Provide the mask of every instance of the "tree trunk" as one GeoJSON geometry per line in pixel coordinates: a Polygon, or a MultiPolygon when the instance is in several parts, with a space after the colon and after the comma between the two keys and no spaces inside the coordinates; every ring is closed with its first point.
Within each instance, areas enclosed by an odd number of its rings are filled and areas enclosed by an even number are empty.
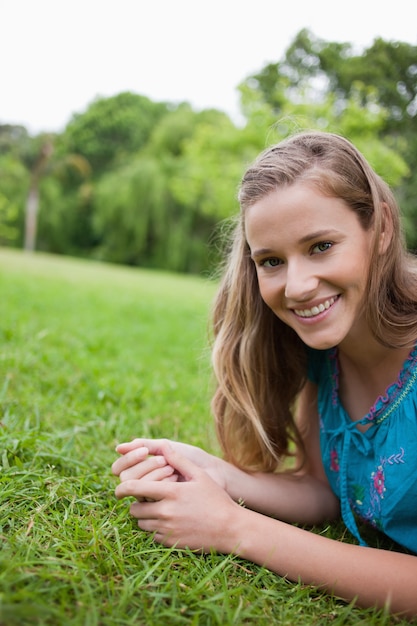
{"type": "Polygon", "coordinates": [[[42,145],[37,159],[31,173],[31,183],[26,202],[25,219],[25,236],[24,247],[25,251],[33,252],[36,248],[37,224],[39,205],[39,186],[41,177],[45,173],[48,162],[53,152],[53,144],[51,139],[47,135],[42,145]]]}
{"type": "Polygon", "coordinates": [[[39,194],[38,185],[34,182],[31,186],[26,201],[25,224],[25,236],[24,247],[25,251],[31,252],[35,250],[36,246],[37,224],[37,219],[39,203],[39,194]]]}

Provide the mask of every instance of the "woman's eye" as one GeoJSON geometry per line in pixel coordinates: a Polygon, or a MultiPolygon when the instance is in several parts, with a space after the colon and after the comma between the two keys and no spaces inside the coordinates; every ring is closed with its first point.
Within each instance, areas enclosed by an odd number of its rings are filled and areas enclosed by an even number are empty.
{"type": "Polygon", "coordinates": [[[321,242],[313,246],[312,251],[314,253],[320,253],[324,252],[332,247],[333,244],[330,242],[321,242]]]}
{"type": "Polygon", "coordinates": [[[282,263],[281,260],[275,257],[271,257],[273,258],[268,258],[261,261],[260,265],[263,267],[272,268],[279,266],[282,263]]]}

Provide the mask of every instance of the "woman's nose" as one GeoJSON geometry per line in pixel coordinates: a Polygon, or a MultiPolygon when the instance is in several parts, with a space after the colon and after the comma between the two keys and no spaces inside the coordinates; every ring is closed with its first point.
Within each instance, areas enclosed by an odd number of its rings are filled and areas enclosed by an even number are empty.
{"type": "Polygon", "coordinates": [[[285,296],[287,299],[299,302],[305,301],[309,299],[317,288],[318,283],[318,279],[312,271],[312,269],[307,262],[296,262],[292,263],[288,263],[286,275],[285,296]]]}

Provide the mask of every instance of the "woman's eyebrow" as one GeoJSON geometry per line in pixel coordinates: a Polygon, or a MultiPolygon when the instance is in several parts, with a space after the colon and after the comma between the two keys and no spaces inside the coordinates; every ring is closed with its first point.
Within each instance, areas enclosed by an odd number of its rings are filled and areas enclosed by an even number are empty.
{"type": "MultiPolygon", "coordinates": [[[[307,243],[313,240],[317,240],[334,236],[340,232],[333,229],[324,229],[312,232],[305,235],[299,239],[298,243],[301,244],[307,243]]],[[[261,257],[261,256],[274,254],[277,252],[270,248],[261,248],[251,252],[251,258],[261,257]]]]}
{"type": "Polygon", "coordinates": [[[268,248],[263,248],[256,250],[253,252],[251,252],[251,257],[253,258],[271,254],[273,254],[273,250],[268,248]]]}
{"type": "Polygon", "coordinates": [[[300,238],[299,242],[300,244],[305,243],[306,243],[312,240],[324,238],[337,234],[338,231],[336,231],[333,229],[323,229],[325,230],[316,231],[308,234],[300,238]]]}

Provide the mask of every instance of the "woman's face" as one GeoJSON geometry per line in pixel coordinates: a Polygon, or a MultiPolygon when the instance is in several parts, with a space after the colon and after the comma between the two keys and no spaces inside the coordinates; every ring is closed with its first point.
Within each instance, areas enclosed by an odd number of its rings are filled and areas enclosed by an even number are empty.
{"type": "Polygon", "coordinates": [[[342,200],[324,195],[311,184],[301,182],[275,190],[251,206],[246,213],[246,236],[256,268],[261,296],[265,302],[280,319],[292,328],[307,345],[319,349],[327,349],[353,338],[360,340],[370,334],[363,321],[362,306],[366,288],[372,239],[372,230],[364,231],[357,216],[342,200]]]}

